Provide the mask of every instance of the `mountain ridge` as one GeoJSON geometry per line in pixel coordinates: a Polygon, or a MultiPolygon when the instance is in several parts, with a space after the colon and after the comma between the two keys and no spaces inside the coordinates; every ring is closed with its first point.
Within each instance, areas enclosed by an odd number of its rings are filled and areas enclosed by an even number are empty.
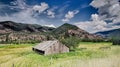
{"type": "Polygon", "coordinates": [[[31,41],[34,42],[32,41],[39,42],[45,40],[57,39],[62,38],[60,39],[64,38],[69,37],[73,36],[71,37],[76,37],[82,40],[83,40],[83,39],[88,41],[88,40],[92,41],[90,40],[99,40],[103,39],[102,37],[94,34],[90,34],[90,33],[86,31],[81,29],[74,25],[66,23],[62,25],[57,28],[46,27],[44,26],[33,24],[29,24],[17,23],[10,21],[3,21],[5,22],[0,22],[0,41],[6,41],[13,42],[11,41],[18,42],[22,42],[20,41],[24,42],[25,40],[25,42],[29,41],[27,42],[31,41]]]}
{"type": "Polygon", "coordinates": [[[118,38],[116,39],[120,39],[119,36],[120,38],[120,28],[111,30],[105,31],[103,31],[95,33],[95,34],[104,36],[104,37],[112,39],[113,38],[114,39],[118,38]]]}
{"type": "Polygon", "coordinates": [[[20,32],[44,32],[53,30],[55,28],[43,26],[35,24],[30,24],[18,23],[11,21],[2,21],[4,22],[0,22],[0,33],[9,33],[17,31],[16,32],[22,31],[20,32]]]}
{"type": "Polygon", "coordinates": [[[102,39],[102,37],[94,34],[90,34],[90,33],[77,27],[77,26],[70,24],[66,23],[57,28],[53,30],[53,33],[58,36],[61,37],[61,36],[64,37],[69,36],[67,37],[72,36],[77,37],[81,39],[87,39],[91,40],[96,39],[102,39]]]}

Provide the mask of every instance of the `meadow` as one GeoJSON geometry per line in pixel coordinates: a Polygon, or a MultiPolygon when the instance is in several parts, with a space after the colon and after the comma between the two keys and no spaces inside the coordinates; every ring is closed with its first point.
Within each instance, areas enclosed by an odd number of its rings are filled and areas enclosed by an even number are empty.
{"type": "Polygon", "coordinates": [[[79,47],[74,50],[73,50],[70,52],[69,53],[57,54],[45,56],[41,55],[38,54],[33,51],[32,52],[32,47],[37,44],[0,44],[0,67],[120,67],[120,46],[113,46],[112,43],[102,42],[97,43],[89,42],[80,42],[79,45],[79,47]]]}

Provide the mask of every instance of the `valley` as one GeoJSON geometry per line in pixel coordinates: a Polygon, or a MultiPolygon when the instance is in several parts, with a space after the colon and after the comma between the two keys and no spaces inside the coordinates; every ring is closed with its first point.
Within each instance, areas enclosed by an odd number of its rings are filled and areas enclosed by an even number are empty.
{"type": "Polygon", "coordinates": [[[116,44],[114,46],[113,43],[112,38],[106,38],[102,35],[97,34],[93,34],[81,29],[74,25],[66,23],[56,28],[47,27],[34,24],[25,24],[17,23],[10,21],[5,21],[7,22],[0,23],[0,63],[0,67],[81,67],[120,67],[120,60],[119,55],[120,57],[120,52],[119,42],[117,41],[113,42],[116,44]],[[58,39],[56,40],[58,40],[65,45],[70,49],[70,52],[68,53],[57,54],[47,55],[48,56],[41,55],[33,51],[32,52],[32,47],[43,41],[54,40],[58,39]]]}
{"type": "Polygon", "coordinates": [[[39,54],[33,51],[32,52],[32,47],[38,44],[6,44],[2,45],[1,43],[0,50],[1,54],[0,55],[0,67],[67,67],[65,66],[70,67],[80,67],[78,66],[85,67],[119,67],[120,65],[120,54],[119,50],[120,52],[120,47],[118,46],[113,46],[112,43],[108,42],[110,43],[102,42],[98,43],[88,42],[80,42],[79,45],[80,46],[75,49],[75,50],[68,53],[58,54],[51,55],[45,56],[39,54]],[[108,48],[103,48],[105,47],[110,47],[108,48]],[[100,49],[101,48],[103,49],[100,49]]]}

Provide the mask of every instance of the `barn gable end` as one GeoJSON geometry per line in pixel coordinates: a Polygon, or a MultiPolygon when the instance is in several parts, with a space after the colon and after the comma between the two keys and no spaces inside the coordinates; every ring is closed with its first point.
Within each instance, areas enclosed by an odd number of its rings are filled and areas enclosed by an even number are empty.
{"type": "Polygon", "coordinates": [[[69,52],[69,48],[61,43],[57,40],[53,40],[55,41],[45,41],[33,47],[33,50],[41,54],[46,55],[52,54],[61,53],[69,52]]]}

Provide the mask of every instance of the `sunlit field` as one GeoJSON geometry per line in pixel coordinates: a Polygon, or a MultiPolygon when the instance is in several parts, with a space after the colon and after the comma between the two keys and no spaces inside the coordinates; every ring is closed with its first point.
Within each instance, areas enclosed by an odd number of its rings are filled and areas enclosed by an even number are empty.
{"type": "Polygon", "coordinates": [[[57,54],[45,56],[41,55],[38,54],[33,51],[32,52],[32,47],[37,44],[19,44],[21,45],[15,44],[8,44],[2,45],[1,43],[0,48],[0,67],[120,67],[120,46],[112,46],[112,44],[110,43],[99,43],[85,42],[81,42],[78,48],[73,51],[69,52],[70,53],[57,54]]]}

